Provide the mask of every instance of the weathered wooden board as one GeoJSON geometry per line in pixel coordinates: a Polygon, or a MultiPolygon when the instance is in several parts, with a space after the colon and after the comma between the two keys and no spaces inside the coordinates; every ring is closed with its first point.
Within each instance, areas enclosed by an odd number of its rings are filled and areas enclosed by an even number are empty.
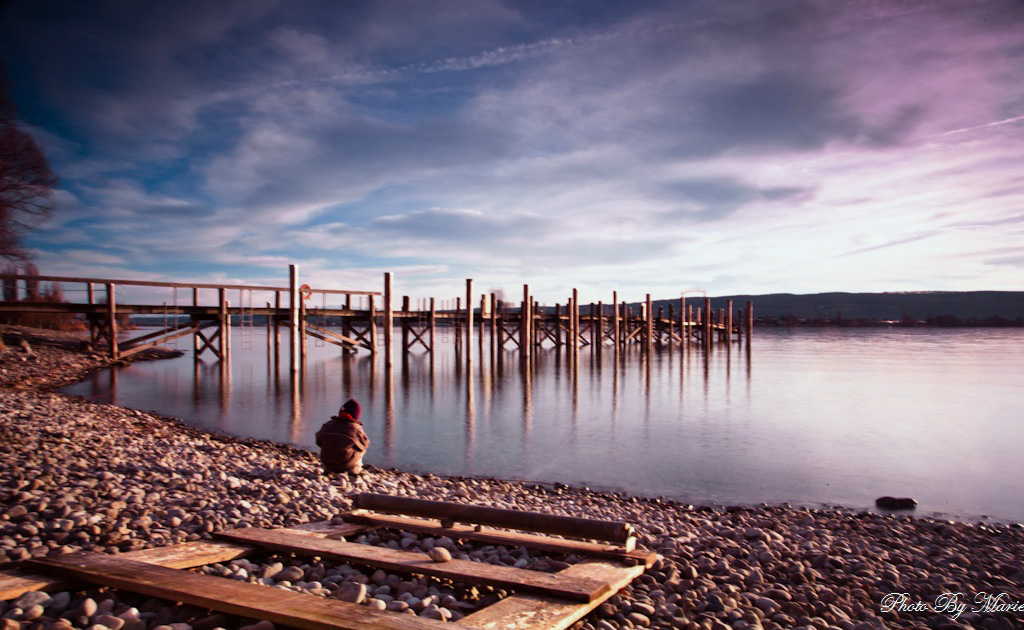
{"type": "MultiPolygon", "coordinates": [[[[134,551],[121,554],[124,558],[172,568],[189,568],[232,560],[249,554],[257,549],[253,547],[222,542],[198,541],[188,543],[134,551]]],[[[15,569],[0,570],[0,600],[13,599],[28,591],[39,590],[54,592],[75,587],[77,583],[62,578],[37,574],[15,569]]],[[[300,525],[282,530],[297,535],[324,537],[349,535],[364,530],[362,526],[347,524],[335,526],[325,521],[300,525]]]]}
{"type": "Polygon", "coordinates": [[[277,624],[313,630],[329,629],[380,630],[386,629],[413,630],[448,627],[445,623],[397,613],[381,611],[346,602],[207,575],[163,567],[105,554],[88,553],[30,560],[25,563],[33,570],[56,573],[67,577],[238,615],[268,620],[277,624]]]}
{"type": "Polygon", "coordinates": [[[649,568],[657,558],[654,552],[639,550],[626,551],[620,546],[554,538],[547,536],[495,530],[484,530],[478,531],[472,526],[455,524],[451,527],[439,527],[435,521],[417,518],[372,514],[344,514],[344,519],[348,522],[361,525],[415,532],[437,536],[448,536],[507,546],[520,546],[550,552],[594,556],[622,561],[628,558],[643,564],[649,568]]]}
{"type": "Polygon", "coordinates": [[[445,578],[461,582],[482,584],[587,602],[608,594],[609,586],[603,581],[582,577],[566,576],[455,559],[448,562],[434,562],[425,554],[319,538],[298,537],[282,531],[272,531],[255,528],[223,531],[216,536],[238,543],[259,546],[264,548],[317,556],[395,571],[445,578]]]}
{"type": "Polygon", "coordinates": [[[610,589],[605,596],[587,603],[580,603],[550,600],[527,594],[515,594],[481,610],[471,614],[456,622],[455,625],[477,628],[484,630],[529,630],[541,628],[548,630],[562,630],[569,627],[599,605],[606,599],[644,572],[644,566],[625,567],[609,562],[595,560],[577,564],[559,573],[560,576],[596,580],[607,583],[610,589]]]}
{"type": "Polygon", "coordinates": [[[386,513],[431,518],[448,518],[457,522],[472,523],[496,527],[603,540],[624,543],[633,535],[633,527],[629,523],[559,515],[547,513],[499,508],[441,501],[436,501],[373,493],[359,493],[352,498],[355,507],[386,513]]]}

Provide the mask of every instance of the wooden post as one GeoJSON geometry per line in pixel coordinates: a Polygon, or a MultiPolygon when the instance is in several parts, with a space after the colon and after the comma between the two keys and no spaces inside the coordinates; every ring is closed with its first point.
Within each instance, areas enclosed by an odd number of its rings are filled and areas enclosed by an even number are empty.
{"type": "MultiPolygon", "coordinates": [[[[268,313],[265,324],[266,330],[267,349],[269,354],[272,347],[272,327],[271,323],[272,315],[270,314],[272,306],[271,302],[267,301],[266,306],[268,313]]],[[[198,338],[194,336],[197,342],[198,344],[198,338]]]]}
{"type": "Polygon", "coordinates": [[[716,325],[720,327],[719,332],[719,342],[724,341],[725,337],[725,331],[724,327],[725,317],[725,308],[719,308],[717,312],[717,318],[716,325]]]}
{"type": "Polygon", "coordinates": [[[114,283],[106,283],[107,299],[108,332],[109,336],[109,352],[113,360],[119,360],[118,330],[117,329],[116,310],[115,287],[114,283]]]}
{"type": "Polygon", "coordinates": [[[654,340],[654,317],[652,311],[652,301],[651,296],[648,292],[646,295],[646,310],[645,314],[646,318],[646,330],[645,349],[649,357],[652,352],[654,340]]]}
{"type": "MultiPolygon", "coordinates": [[[[219,337],[218,344],[220,353],[220,357],[223,362],[227,357],[228,343],[226,339],[228,332],[226,329],[227,309],[226,288],[218,288],[218,317],[219,337]]],[[[293,351],[296,349],[293,346],[293,351]]]]}
{"type": "Polygon", "coordinates": [[[404,316],[401,318],[402,340],[402,351],[403,355],[409,353],[409,321],[408,314],[410,310],[410,300],[409,296],[403,296],[402,301],[402,311],[404,316]]]}
{"type": "Polygon", "coordinates": [[[753,309],[753,304],[751,300],[746,303],[746,329],[747,333],[746,338],[746,344],[748,348],[750,347],[753,331],[754,322],[753,309]]]}
{"type": "Polygon", "coordinates": [[[560,351],[562,343],[561,316],[561,306],[557,302],[555,305],[555,313],[554,318],[555,322],[554,335],[554,342],[556,350],[560,351]]]}
{"type": "Polygon", "coordinates": [[[501,344],[499,342],[497,333],[498,323],[498,303],[496,295],[493,291],[490,295],[490,305],[491,309],[490,314],[490,342],[492,355],[501,344]]]}
{"type": "MultiPolygon", "coordinates": [[[[342,316],[341,323],[342,335],[349,338],[352,338],[351,327],[351,318],[348,316],[342,316]]],[[[352,306],[351,301],[351,294],[345,294],[344,310],[351,311],[352,306]]],[[[349,352],[348,348],[343,346],[343,352],[349,352]]]]}
{"type": "Polygon", "coordinates": [[[385,363],[385,367],[390,368],[393,363],[392,344],[393,346],[393,312],[391,298],[392,300],[392,278],[390,272],[385,272],[384,277],[384,318],[383,325],[384,329],[385,363]]]}
{"type": "Polygon", "coordinates": [[[289,267],[289,327],[291,362],[290,371],[296,374],[299,370],[299,351],[298,304],[299,300],[298,289],[298,269],[297,265],[291,264],[289,267]]]}
{"type": "MultiPolygon", "coordinates": [[[[654,328],[656,341],[660,348],[663,344],[663,337],[664,327],[663,323],[664,319],[664,306],[659,306],[654,328]]],[[[670,334],[671,330],[669,330],[670,334]]]]}
{"type": "Polygon", "coordinates": [[[737,342],[741,343],[743,339],[743,325],[745,321],[745,311],[739,308],[737,316],[737,326],[736,330],[737,338],[737,342]]]}
{"type": "Polygon", "coordinates": [[[725,343],[731,343],[733,331],[733,301],[727,299],[725,327],[725,343]]]}
{"type": "Polygon", "coordinates": [[[454,319],[449,319],[449,323],[454,326],[454,337],[456,353],[456,358],[461,359],[462,326],[461,324],[462,318],[461,313],[462,309],[461,304],[461,297],[457,297],[455,301],[454,319]]]}
{"type": "Polygon", "coordinates": [[[692,324],[694,321],[694,311],[692,305],[688,305],[686,308],[686,325],[685,329],[686,337],[686,345],[688,351],[692,341],[692,324]]]}
{"type": "Polygon", "coordinates": [[[371,356],[376,359],[377,351],[377,325],[374,298],[372,294],[368,296],[369,332],[368,337],[369,341],[371,356]]]}
{"type": "Polygon", "coordinates": [[[431,297],[430,302],[429,328],[430,350],[431,355],[434,356],[436,327],[436,321],[435,298],[431,297]]]}
{"type": "Polygon", "coordinates": [[[465,355],[467,366],[472,360],[473,330],[474,321],[473,312],[473,306],[472,279],[466,279],[466,332],[465,355]]]}
{"type": "Polygon", "coordinates": [[[711,309],[711,302],[710,298],[705,297],[704,301],[703,316],[703,341],[706,346],[710,346],[712,342],[711,331],[711,321],[713,315],[711,309]]]}
{"type": "Polygon", "coordinates": [[[280,324],[279,315],[281,308],[281,291],[275,291],[275,300],[274,307],[275,311],[273,317],[273,324],[274,344],[275,354],[279,353],[280,347],[280,324]]]}
{"type": "Polygon", "coordinates": [[[307,325],[307,313],[305,296],[299,295],[299,317],[298,321],[299,325],[300,355],[303,366],[305,363],[308,346],[308,338],[306,333],[307,325]]]}
{"type": "Polygon", "coordinates": [[[684,346],[686,335],[686,330],[685,326],[686,318],[685,297],[680,297],[680,318],[679,337],[680,349],[682,350],[684,346]]]}
{"type": "Polygon", "coordinates": [[[531,355],[532,348],[530,342],[530,298],[528,284],[523,284],[523,300],[521,304],[520,323],[520,349],[521,355],[524,359],[528,359],[531,355]]]}
{"type": "MultiPolygon", "coordinates": [[[[93,346],[96,342],[96,326],[95,313],[90,313],[88,317],[90,336],[90,351],[96,351],[93,346]]],[[[95,301],[94,284],[90,282],[87,284],[88,302],[90,306],[95,305],[95,301]]]]}
{"type": "Polygon", "coordinates": [[[541,333],[544,329],[544,314],[541,310],[541,303],[534,299],[532,295],[528,297],[535,308],[529,311],[529,334],[534,336],[534,345],[541,347],[544,343],[544,337],[541,333]],[[540,319],[540,325],[537,324],[540,319]]]}
{"type": "Polygon", "coordinates": [[[570,317],[572,321],[571,327],[572,341],[570,348],[575,359],[578,353],[580,332],[579,321],[579,313],[578,290],[574,287],[572,293],[571,310],[570,317]]]}
{"type": "Polygon", "coordinates": [[[488,294],[481,294],[480,301],[480,315],[478,337],[478,344],[481,360],[483,360],[483,350],[485,334],[486,324],[489,318],[489,314],[487,306],[488,294]]]}
{"type": "Polygon", "coordinates": [[[225,298],[227,294],[225,290],[224,310],[225,316],[225,332],[222,336],[224,343],[224,361],[227,362],[231,360],[231,322],[230,301],[225,298]]]}
{"type": "Polygon", "coordinates": [[[613,300],[612,304],[613,308],[613,339],[616,352],[619,352],[620,342],[620,327],[619,306],[617,298],[617,291],[613,291],[613,300]]]}

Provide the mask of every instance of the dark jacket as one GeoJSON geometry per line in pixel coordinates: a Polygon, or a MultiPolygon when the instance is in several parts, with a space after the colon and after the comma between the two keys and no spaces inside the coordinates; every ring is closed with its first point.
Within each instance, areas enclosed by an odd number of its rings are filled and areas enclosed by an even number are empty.
{"type": "Polygon", "coordinates": [[[358,420],[347,413],[340,413],[323,425],[316,435],[316,443],[321,449],[321,459],[326,469],[331,472],[346,472],[360,467],[362,458],[370,443],[368,436],[364,432],[362,425],[358,420]]]}

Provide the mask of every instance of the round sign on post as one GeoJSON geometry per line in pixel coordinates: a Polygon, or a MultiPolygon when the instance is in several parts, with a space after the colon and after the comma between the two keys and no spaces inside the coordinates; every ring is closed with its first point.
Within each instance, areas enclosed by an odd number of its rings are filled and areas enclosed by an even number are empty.
{"type": "Polygon", "coordinates": [[[302,297],[302,299],[307,300],[312,297],[313,291],[309,284],[303,284],[299,289],[299,293],[302,297]]]}

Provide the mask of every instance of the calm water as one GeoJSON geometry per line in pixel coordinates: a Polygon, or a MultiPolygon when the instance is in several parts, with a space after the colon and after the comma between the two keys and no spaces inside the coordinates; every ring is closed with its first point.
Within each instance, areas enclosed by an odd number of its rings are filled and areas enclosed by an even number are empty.
{"type": "Polygon", "coordinates": [[[563,351],[544,350],[527,371],[514,350],[492,355],[488,339],[469,364],[457,358],[449,342],[433,361],[419,353],[403,361],[397,352],[391,374],[367,356],[343,358],[338,347],[310,345],[303,374],[290,376],[286,343],[276,361],[259,330],[248,340],[235,329],[230,370],[209,359],[197,365],[190,356],[113,369],[62,390],[102,402],[163,413],[215,432],[271,440],[314,450],[314,432],[350,396],[362,402],[365,428],[373,442],[365,461],[379,466],[440,473],[560,482],[676,498],[691,502],[835,504],[866,508],[880,495],[914,496],[921,502],[917,512],[1024,521],[1022,377],[1024,373],[1024,330],[789,329],[757,331],[750,354],[741,346],[717,347],[706,357],[702,351],[661,350],[649,363],[634,349],[619,356],[608,346],[599,358],[584,349],[574,370],[563,351]]]}

